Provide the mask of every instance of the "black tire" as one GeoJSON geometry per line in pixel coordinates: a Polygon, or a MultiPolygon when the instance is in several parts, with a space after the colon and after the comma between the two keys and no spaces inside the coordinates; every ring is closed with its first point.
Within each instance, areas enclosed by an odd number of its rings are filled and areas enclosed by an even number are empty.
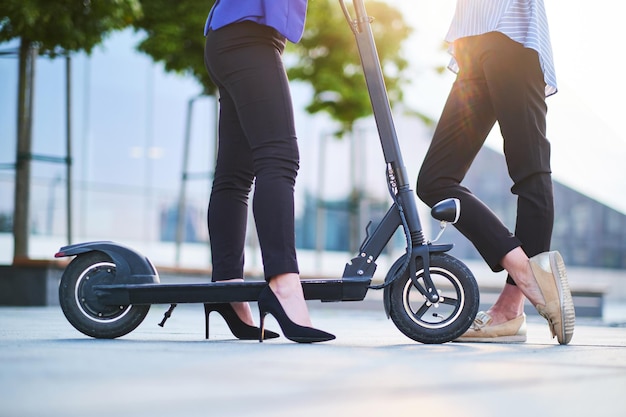
{"type": "MultiPolygon", "coordinates": [[[[479,289],[471,271],[459,260],[445,253],[435,253],[430,256],[430,275],[440,294],[440,301],[435,304],[428,302],[413,284],[410,278],[408,269],[384,290],[389,292],[388,296],[390,317],[399,330],[408,337],[416,341],[427,344],[444,343],[454,340],[463,334],[471,325],[478,311],[479,305],[479,289]]],[[[423,263],[419,257],[416,267],[416,276],[423,286],[423,263]]],[[[401,257],[392,267],[389,272],[390,276],[394,275],[403,265],[405,257],[401,257]]]]}
{"type": "Polygon", "coordinates": [[[94,251],[79,255],[68,265],[62,276],[59,289],[59,299],[62,310],[68,321],[79,331],[86,335],[96,338],[110,339],[119,337],[127,334],[136,328],[145,319],[151,305],[123,305],[115,306],[105,305],[99,302],[93,291],[93,285],[113,283],[116,272],[116,267],[109,256],[100,251],[94,251]]]}

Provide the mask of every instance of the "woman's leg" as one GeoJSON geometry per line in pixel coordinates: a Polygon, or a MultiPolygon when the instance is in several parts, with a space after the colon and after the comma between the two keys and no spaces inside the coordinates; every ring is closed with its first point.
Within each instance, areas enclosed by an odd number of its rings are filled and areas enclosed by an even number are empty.
{"type": "Polygon", "coordinates": [[[511,191],[518,196],[518,202],[515,235],[522,242],[522,246],[506,254],[501,263],[509,274],[504,290],[489,311],[494,325],[514,318],[522,314],[525,296],[535,305],[545,303],[528,264],[528,258],[549,250],[554,218],[553,195],[550,164],[550,145],[546,137],[546,120],[545,87],[537,53],[500,34],[489,34],[488,53],[484,54],[483,66],[497,117],[504,140],[504,151],[508,169],[514,184],[511,191]]]}
{"type": "Polygon", "coordinates": [[[253,182],[254,174],[252,167],[252,159],[247,141],[240,126],[236,108],[232,99],[226,90],[220,88],[219,136],[216,163],[208,210],[208,224],[213,266],[213,281],[220,281],[232,279],[239,279],[243,277],[244,255],[248,209],[248,196],[253,182]]]}
{"type": "MultiPolygon", "coordinates": [[[[446,197],[456,197],[461,200],[462,212],[457,228],[471,240],[494,271],[506,269],[511,277],[494,305],[489,311],[495,325],[519,316],[523,311],[523,304],[525,295],[535,304],[543,301],[528,262],[528,257],[520,245],[527,234],[542,234],[540,247],[545,244],[546,230],[551,231],[545,220],[535,225],[528,221],[537,215],[550,218],[550,204],[538,204],[543,195],[548,195],[543,200],[551,203],[551,189],[545,194],[545,170],[532,163],[525,164],[523,160],[531,158],[528,136],[527,115],[529,111],[539,127],[545,126],[545,108],[541,111],[543,100],[543,86],[541,100],[535,95],[531,103],[525,102],[528,86],[528,77],[519,73],[527,70],[529,64],[524,65],[515,57],[508,56],[511,45],[503,45],[498,33],[468,39],[462,46],[459,57],[461,71],[444,110],[418,180],[418,192],[423,200],[431,205],[446,197]],[[492,119],[498,118],[505,138],[505,149],[510,174],[516,184],[512,191],[519,195],[517,232],[522,236],[513,236],[486,206],[479,202],[460,183],[476,153],[491,128],[492,119]],[[535,214],[527,214],[533,205],[535,214]],[[528,150],[520,155],[519,150],[524,148],[528,150]],[[538,171],[538,175],[527,174],[538,171]],[[514,286],[516,281],[521,288],[514,286]],[[537,231],[540,226],[544,232],[537,231]]],[[[538,92],[535,78],[533,87],[538,92]]],[[[545,247],[533,254],[549,249],[545,247]]]]}
{"type": "Polygon", "coordinates": [[[504,152],[510,177],[513,181],[512,193],[517,195],[517,214],[515,234],[520,240],[525,253],[530,257],[549,250],[554,219],[553,189],[551,175],[550,156],[551,150],[546,135],[546,120],[545,85],[537,52],[524,47],[501,34],[490,34],[494,52],[488,55],[483,64],[494,107],[504,142],[504,152]]]}
{"type": "MultiPolygon", "coordinates": [[[[248,208],[248,198],[254,178],[250,148],[240,123],[235,103],[226,90],[219,85],[218,76],[211,71],[208,64],[207,69],[218,86],[220,99],[218,129],[218,141],[216,163],[207,216],[213,268],[211,281],[228,282],[243,282],[244,255],[248,208]]],[[[248,325],[255,325],[249,303],[233,302],[232,306],[239,318],[248,325]]],[[[220,39],[213,32],[208,36],[205,57],[207,63],[218,59],[215,48],[220,39]]]]}
{"type": "Polygon", "coordinates": [[[238,120],[249,149],[247,157],[255,177],[253,204],[253,211],[262,253],[266,279],[281,273],[298,273],[295,249],[294,204],[294,189],[299,163],[298,148],[289,85],[283,65],[281,55],[284,44],[273,29],[249,22],[223,28],[215,33],[225,31],[242,33],[228,50],[221,52],[217,61],[211,64],[220,75],[219,82],[234,104],[238,120]]]}
{"type": "Polygon", "coordinates": [[[310,321],[299,278],[295,247],[294,206],[294,186],[299,164],[299,158],[289,85],[281,58],[284,41],[271,29],[248,22],[223,29],[228,31],[241,30],[241,36],[231,43],[227,53],[222,52],[218,60],[211,60],[212,72],[219,73],[218,80],[234,104],[241,129],[248,143],[252,169],[256,179],[254,190],[253,211],[261,248],[266,278],[291,319],[300,325],[309,325],[310,321]]]}
{"type": "Polygon", "coordinates": [[[476,155],[483,145],[496,120],[486,80],[479,62],[473,56],[473,45],[457,45],[457,58],[461,69],[450,93],[420,171],[417,184],[417,192],[422,201],[431,206],[446,198],[454,197],[460,200],[461,214],[456,226],[459,231],[471,241],[494,272],[503,270],[500,261],[504,255],[521,244],[502,223],[496,215],[468,189],[461,184],[476,155]]]}

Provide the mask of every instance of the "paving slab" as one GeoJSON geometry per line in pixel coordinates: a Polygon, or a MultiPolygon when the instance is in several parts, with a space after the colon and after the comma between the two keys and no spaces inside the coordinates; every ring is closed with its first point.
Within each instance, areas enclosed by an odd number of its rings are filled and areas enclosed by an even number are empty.
{"type": "MultiPolygon", "coordinates": [[[[309,345],[294,344],[283,337],[262,343],[235,340],[219,315],[211,316],[211,339],[204,340],[203,306],[196,304],[179,306],[163,329],[157,325],[168,306],[155,305],[138,329],[116,340],[98,340],[82,335],[66,321],[59,307],[0,307],[0,417],[93,417],[119,415],[153,416],[299,416],[481,416],[626,416],[626,329],[620,321],[610,324],[589,320],[579,321],[571,345],[559,346],[540,317],[529,317],[529,338],[524,344],[460,344],[423,345],[404,337],[385,316],[383,309],[359,308],[359,303],[325,304],[313,301],[310,305],[314,325],[338,335],[333,342],[309,345]]],[[[278,330],[276,322],[268,316],[267,328],[278,330]]]]}

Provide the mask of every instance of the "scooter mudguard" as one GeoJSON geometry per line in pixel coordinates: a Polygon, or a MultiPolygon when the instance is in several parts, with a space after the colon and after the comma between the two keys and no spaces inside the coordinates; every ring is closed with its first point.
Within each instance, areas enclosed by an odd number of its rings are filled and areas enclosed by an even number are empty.
{"type": "Polygon", "coordinates": [[[109,241],[93,241],[65,246],[60,248],[59,252],[55,253],[55,258],[74,256],[96,251],[102,252],[109,256],[116,266],[116,275],[114,284],[135,284],[160,283],[159,277],[155,267],[148,258],[125,246],[109,241]]]}

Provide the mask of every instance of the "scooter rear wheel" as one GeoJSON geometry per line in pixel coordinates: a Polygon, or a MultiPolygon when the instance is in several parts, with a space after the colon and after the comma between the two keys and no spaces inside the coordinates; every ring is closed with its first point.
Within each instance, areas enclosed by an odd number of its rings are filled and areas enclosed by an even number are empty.
{"type": "Polygon", "coordinates": [[[112,339],[125,335],[135,329],[144,319],[150,309],[150,305],[105,305],[100,302],[93,289],[93,285],[113,283],[116,273],[116,267],[111,258],[102,252],[94,251],[78,255],[68,266],[63,273],[59,288],[59,299],[62,310],[68,321],[79,331],[86,335],[96,338],[112,339]]]}
{"type": "MultiPolygon", "coordinates": [[[[410,278],[408,269],[389,286],[384,289],[389,292],[389,313],[392,320],[399,330],[408,337],[419,342],[429,344],[449,342],[459,337],[468,329],[476,315],[479,307],[479,290],[473,275],[467,266],[457,259],[445,253],[436,253],[431,255],[429,269],[431,278],[440,295],[438,303],[432,303],[427,301],[425,296],[417,289],[410,278]]],[[[423,285],[424,266],[422,260],[418,259],[416,267],[416,278],[423,285]]],[[[405,257],[401,257],[392,267],[389,274],[395,274],[403,266],[405,257]]]]}

